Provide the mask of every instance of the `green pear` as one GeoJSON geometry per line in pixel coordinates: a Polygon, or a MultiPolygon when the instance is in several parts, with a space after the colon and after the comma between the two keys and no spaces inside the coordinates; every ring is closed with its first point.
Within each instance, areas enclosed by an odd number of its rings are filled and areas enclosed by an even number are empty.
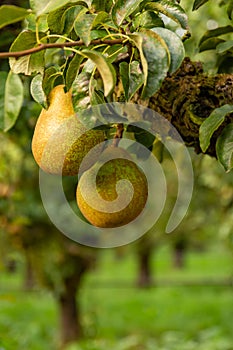
{"type": "Polygon", "coordinates": [[[45,172],[53,174],[72,175],[78,175],[82,162],[81,171],[85,171],[93,165],[99,155],[102,151],[102,147],[101,143],[105,138],[105,134],[100,130],[86,130],[85,126],[80,121],[75,114],[72,102],[72,95],[71,91],[65,92],[63,85],[58,85],[52,89],[48,97],[49,105],[48,109],[42,109],[36,124],[32,141],[32,152],[36,162],[45,172]],[[90,152],[89,156],[86,155],[90,152]]]}
{"type": "Polygon", "coordinates": [[[112,228],[125,225],[136,219],[143,210],[147,201],[148,193],[148,185],[146,177],[142,171],[134,162],[127,151],[119,147],[108,147],[101,155],[98,161],[88,170],[82,175],[78,183],[76,194],[77,202],[80,210],[85,218],[93,225],[97,227],[108,228],[112,228]]]}

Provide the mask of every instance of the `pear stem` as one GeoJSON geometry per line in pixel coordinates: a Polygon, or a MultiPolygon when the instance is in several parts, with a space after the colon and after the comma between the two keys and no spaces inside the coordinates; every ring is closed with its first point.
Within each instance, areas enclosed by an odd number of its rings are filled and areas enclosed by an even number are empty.
{"type": "Polygon", "coordinates": [[[118,147],[118,145],[120,141],[120,140],[122,137],[124,131],[124,127],[123,123],[118,123],[120,124],[117,124],[116,128],[116,132],[114,136],[114,139],[112,145],[114,147],[118,147]]]}

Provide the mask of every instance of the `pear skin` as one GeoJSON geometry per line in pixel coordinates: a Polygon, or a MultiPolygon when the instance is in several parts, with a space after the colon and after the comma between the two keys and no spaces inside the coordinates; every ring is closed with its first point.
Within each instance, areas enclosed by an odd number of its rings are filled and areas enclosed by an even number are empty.
{"type": "Polygon", "coordinates": [[[64,85],[57,85],[50,93],[48,98],[49,102],[49,106],[47,110],[43,108],[36,124],[32,141],[32,152],[36,162],[45,172],[53,174],[58,174],[74,176],[78,174],[82,162],[82,171],[85,171],[93,165],[102,150],[101,142],[103,142],[105,138],[104,132],[97,130],[87,130],[79,120],[75,114],[72,102],[72,91],[64,92],[64,85]],[[85,156],[92,150],[88,157],[85,156]]]}
{"type": "Polygon", "coordinates": [[[81,176],[78,184],[76,193],[77,203],[81,212],[88,221],[94,226],[104,228],[111,228],[123,226],[129,223],[138,217],[143,210],[146,204],[148,195],[148,185],[146,177],[142,171],[132,160],[127,151],[119,147],[108,147],[101,155],[97,163],[95,164],[81,176]]]}

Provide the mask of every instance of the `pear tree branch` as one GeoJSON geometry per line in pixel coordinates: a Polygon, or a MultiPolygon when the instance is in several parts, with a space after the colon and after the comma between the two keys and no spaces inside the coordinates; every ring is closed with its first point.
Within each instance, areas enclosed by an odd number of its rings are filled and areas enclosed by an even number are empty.
{"type": "MultiPolygon", "coordinates": [[[[200,126],[204,120],[208,117],[213,110],[227,104],[233,104],[233,74],[223,74],[209,75],[204,72],[201,62],[192,62],[187,56],[178,70],[173,74],[166,77],[158,91],[150,99],[147,107],[157,112],[167,119],[174,126],[181,136],[187,146],[194,147],[197,153],[203,153],[200,147],[199,134],[200,130],[200,126]]],[[[225,120],[212,136],[210,145],[205,153],[216,158],[216,143],[225,126],[233,122],[233,112],[225,118],[225,120]]],[[[138,103],[141,101],[135,101],[138,103]]]]}
{"type": "MultiPolygon", "coordinates": [[[[0,52],[0,59],[9,58],[13,57],[17,59],[18,58],[42,51],[48,49],[55,48],[59,48],[63,49],[67,47],[70,47],[85,46],[84,42],[81,40],[72,42],[56,43],[52,43],[40,44],[39,46],[31,48],[31,49],[13,52],[0,52]]],[[[92,40],[90,44],[91,45],[98,45],[102,44],[111,45],[122,44],[126,42],[126,41],[125,37],[120,39],[106,39],[104,40],[100,39],[92,40]]]]}

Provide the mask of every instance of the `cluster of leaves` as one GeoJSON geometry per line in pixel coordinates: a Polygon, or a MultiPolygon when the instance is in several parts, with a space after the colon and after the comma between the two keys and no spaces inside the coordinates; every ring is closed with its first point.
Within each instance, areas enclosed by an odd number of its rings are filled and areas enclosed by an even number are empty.
{"type": "MultiPolygon", "coordinates": [[[[185,55],[183,42],[189,34],[188,19],[185,12],[177,0],[129,0],[125,1],[101,0],[61,0],[57,1],[35,0],[30,0],[30,9],[9,5],[0,5],[0,29],[10,24],[23,21],[23,28],[10,47],[10,72],[0,72],[0,80],[2,88],[0,95],[0,129],[6,131],[13,127],[19,114],[23,101],[24,90],[20,75],[31,76],[31,94],[35,101],[47,109],[47,96],[55,85],[64,84],[67,90],[72,88],[73,94],[73,101],[76,113],[93,105],[116,101],[129,101],[134,98],[136,93],[140,98],[147,100],[158,90],[168,73],[172,73],[178,69],[185,55]]],[[[229,70],[233,65],[233,40],[218,38],[223,35],[232,33],[233,27],[229,25],[207,31],[200,40],[199,47],[201,51],[214,49],[220,57],[219,70],[227,64],[229,70]]],[[[225,120],[225,116],[231,112],[232,106],[228,106],[214,112],[203,124],[200,130],[200,142],[203,153],[208,148],[211,136],[225,120]]],[[[216,146],[218,158],[227,171],[232,167],[232,129],[231,124],[222,134],[216,146]]],[[[233,6],[233,0],[222,0],[220,5],[226,5],[229,19],[231,19],[233,6]]],[[[207,0],[194,0],[193,11],[197,9],[209,1],[207,0]]],[[[150,139],[149,135],[142,136],[135,132],[143,141],[150,139]]]]}
{"type": "MultiPolygon", "coordinates": [[[[208,118],[204,120],[200,127],[199,133],[200,145],[203,152],[205,152],[209,146],[211,138],[214,133],[223,123],[228,115],[233,113],[233,105],[228,104],[215,109],[208,118]]],[[[225,127],[220,135],[217,140],[216,145],[216,152],[219,162],[222,164],[226,171],[230,171],[233,166],[233,123],[230,123],[225,127]]]]}
{"type": "MultiPolygon", "coordinates": [[[[233,26],[229,24],[225,26],[221,26],[217,28],[206,31],[199,41],[199,52],[214,50],[217,56],[218,73],[233,73],[233,40],[230,39],[230,36],[233,31],[233,26]]],[[[233,105],[228,104],[218,108],[216,108],[202,124],[200,127],[200,145],[203,152],[206,152],[210,144],[210,140],[213,135],[225,121],[226,117],[233,113],[233,105]]],[[[229,123],[223,130],[216,142],[216,152],[219,162],[222,164],[226,171],[230,171],[233,166],[233,123],[229,123]]],[[[229,20],[232,20],[233,10],[233,0],[221,0],[218,6],[226,6],[226,12],[229,20]]],[[[196,10],[209,1],[210,0],[195,0],[192,10],[196,10]]]]}
{"type": "Polygon", "coordinates": [[[224,72],[233,73],[233,40],[229,39],[223,39],[222,36],[233,32],[233,25],[226,25],[228,26],[219,27],[215,29],[209,30],[204,34],[199,43],[199,51],[201,52],[209,50],[215,50],[217,56],[218,72],[220,73],[224,72]]]}
{"type": "Polygon", "coordinates": [[[184,49],[182,39],[174,32],[166,28],[165,23],[167,18],[183,29],[184,34],[188,31],[188,22],[186,14],[177,1],[173,0],[147,1],[143,0],[131,1],[108,1],[88,0],[82,1],[68,0],[58,1],[30,0],[31,10],[9,5],[0,6],[0,28],[13,23],[24,20],[24,28],[11,45],[10,52],[14,53],[29,50],[28,54],[10,58],[10,74],[1,74],[0,79],[3,87],[2,91],[1,102],[4,106],[0,114],[0,128],[7,131],[15,124],[23,97],[23,90],[19,74],[32,76],[31,93],[34,99],[43,106],[47,105],[47,97],[52,88],[58,84],[65,84],[67,89],[73,88],[74,94],[74,104],[77,110],[88,105],[110,102],[116,100],[129,101],[138,91],[143,99],[147,99],[157,91],[168,72],[174,72],[180,65],[184,57],[184,49]],[[122,91],[116,95],[114,92],[120,84],[122,91]]]}
{"type": "MultiPolygon", "coordinates": [[[[210,50],[214,50],[217,56],[217,64],[219,73],[233,73],[233,41],[230,36],[232,35],[233,30],[233,26],[230,24],[225,26],[221,26],[217,28],[206,31],[200,40],[199,45],[199,51],[201,52],[210,50]]],[[[226,13],[230,21],[232,20],[233,12],[233,0],[221,0],[219,6],[226,6],[226,13]]],[[[201,6],[210,0],[196,0],[193,7],[194,10],[198,9],[201,6]]]]}
{"type": "MultiPolygon", "coordinates": [[[[233,10],[233,1],[231,0],[221,0],[220,4],[221,6],[223,5],[227,5],[227,13],[230,19],[231,19],[231,17],[233,10]]],[[[210,1],[211,0],[195,0],[193,6],[193,11],[198,9],[199,8],[203,5],[210,1]]]]}

